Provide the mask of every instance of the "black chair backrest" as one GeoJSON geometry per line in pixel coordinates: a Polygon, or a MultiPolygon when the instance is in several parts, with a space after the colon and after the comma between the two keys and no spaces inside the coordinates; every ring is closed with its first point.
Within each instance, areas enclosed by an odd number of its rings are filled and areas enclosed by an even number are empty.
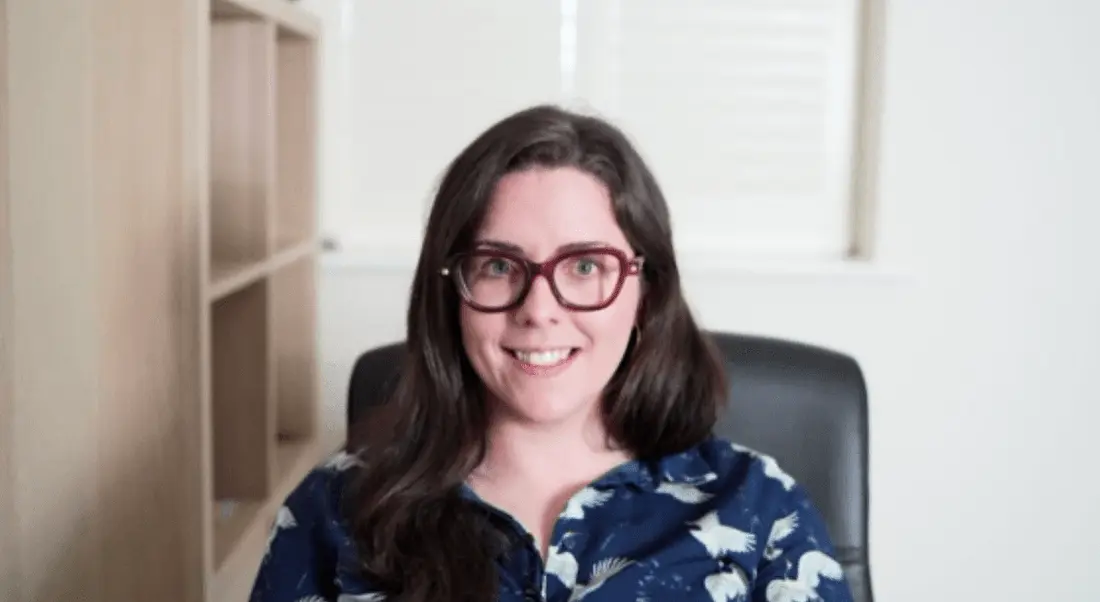
{"type": "MultiPolygon", "coordinates": [[[[719,436],[770,455],[805,488],[825,520],[857,602],[873,602],[868,552],[868,420],[867,391],[861,368],[853,358],[833,350],[794,341],[714,331],[710,334],[724,357],[730,383],[729,408],[714,432],[719,436]]],[[[371,349],[359,356],[352,371],[347,411],[349,428],[366,408],[385,398],[395,384],[405,349],[403,341],[371,349]]]]}
{"type": "Polygon", "coordinates": [[[725,358],[730,385],[729,408],[716,428],[717,435],[770,455],[805,488],[825,520],[856,602],[873,602],[868,553],[868,415],[866,386],[861,368],[853,358],[839,352],[794,341],[729,333],[710,333],[725,358]]]}

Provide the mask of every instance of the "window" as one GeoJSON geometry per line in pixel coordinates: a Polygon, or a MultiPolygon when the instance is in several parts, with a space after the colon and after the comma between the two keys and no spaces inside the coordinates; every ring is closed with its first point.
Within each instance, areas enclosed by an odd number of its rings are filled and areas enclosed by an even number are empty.
{"type": "Polygon", "coordinates": [[[487,123],[528,103],[552,100],[607,116],[623,126],[640,147],[662,183],[672,211],[678,246],[686,256],[720,254],[731,258],[838,259],[847,254],[852,242],[853,181],[859,56],[860,0],[477,0],[379,4],[344,0],[326,52],[326,87],[340,92],[326,107],[326,151],[340,157],[339,173],[326,179],[324,227],[343,245],[415,254],[430,193],[447,161],[487,123]]]}

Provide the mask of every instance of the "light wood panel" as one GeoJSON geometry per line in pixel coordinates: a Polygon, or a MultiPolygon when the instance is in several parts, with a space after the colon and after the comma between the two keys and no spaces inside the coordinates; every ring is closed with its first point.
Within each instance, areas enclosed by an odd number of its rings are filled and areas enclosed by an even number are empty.
{"type": "MultiPolygon", "coordinates": [[[[212,14],[210,0],[106,0],[45,3],[33,0],[0,0],[0,593],[2,602],[152,600],[197,602],[245,600],[276,508],[307,471],[340,443],[308,427],[316,405],[316,349],[308,341],[314,326],[315,221],[293,221],[293,236],[279,240],[274,227],[279,216],[312,215],[315,159],[311,144],[296,147],[298,170],[282,181],[292,192],[278,198],[276,139],[312,140],[312,90],[279,90],[277,46],[291,30],[300,42],[320,29],[306,11],[281,0],[217,0],[212,14]],[[294,398],[296,439],[279,441],[281,399],[294,398]],[[215,517],[216,499],[239,501],[235,512],[215,517]]],[[[296,62],[295,74],[315,67],[296,62]]],[[[299,61],[316,55],[312,45],[299,61]]]]}
{"type": "Polygon", "coordinates": [[[189,525],[193,532],[179,543],[183,569],[187,577],[178,595],[181,600],[210,602],[210,580],[213,573],[213,518],[209,501],[213,497],[212,450],[212,412],[206,392],[211,388],[211,377],[205,360],[209,355],[209,333],[210,307],[201,294],[194,294],[195,287],[200,291],[209,280],[210,255],[208,246],[203,243],[209,234],[208,209],[211,177],[210,156],[209,3],[205,0],[181,2],[178,10],[181,59],[182,110],[180,115],[181,143],[181,178],[174,244],[179,251],[176,257],[179,288],[175,315],[180,324],[178,370],[183,377],[177,386],[180,409],[178,430],[187,441],[175,476],[185,485],[185,513],[198,522],[189,525]]]}
{"type": "Polygon", "coordinates": [[[13,369],[11,346],[13,333],[12,310],[12,249],[9,224],[8,154],[7,84],[8,80],[7,23],[7,0],[0,0],[0,600],[5,602],[19,598],[16,560],[19,556],[15,538],[17,519],[15,515],[13,444],[14,437],[13,422],[14,407],[12,373],[13,369]]]}
{"type": "Polygon", "coordinates": [[[28,0],[8,0],[9,224],[13,252],[12,289],[14,436],[7,444],[15,464],[14,501],[17,588],[25,601],[83,598],[98,601],[102,580],[99,564],[103,538],[97,515],[100,508],[98,405],[100,401],[98,341],[98,266],[93,255],[97,233],[89,226],[93,217],[91,85],[92,45],[90,3],[45,3],[28,0]]]}
{"type": "Polygon", "coordinates": [[[181,315],[177,308],[182,302],[193,306],[200,292],[199,283],[180,267],[180,258],[194,256],[199,249],[184,244],[180,236],[181,204],[195,201],[180,195],[184,180],[183,113],[194,110],[182,76],[184,56],[179,0],[102,0],[92,3],[90,38],[91,51],[91,211],[95,236],[89,249],[96,265],[95,357],[99,358],[95,421],[85,426],[98,434],[96,447],[98,506],[94,519],[100,532],[98,593],[101,599],[175,600],[201,575],[191,571],[202,565],[186,555],[196,549],[184,542],[201,534],[199,484],[179,475],[192,455],[188,448],[198,443],[198,433],[181,430],[195,406],[194,388],[185,384],[195,376],[179,370],[196,350],[190,341],[199,324],[196,315],[181,315]]]}
{"type": "Polygon", "coordinates": [[[201,599],[203,577],[200,544],[202,499],[194,460],[198,444],[195,386],[198,281],[193,270],[197,239],[186,231],[192,200],[183,196],[185,99],[183,38],[189,26],[179,3],[168,0],[102,0],[96,3],[49,3],[9,0],[10,70],[5,79],[11,92],[9,145],[11,170],[12,327],[14,430],[5,447],[14,457],[15,582],[21,600],[201,599]]]}

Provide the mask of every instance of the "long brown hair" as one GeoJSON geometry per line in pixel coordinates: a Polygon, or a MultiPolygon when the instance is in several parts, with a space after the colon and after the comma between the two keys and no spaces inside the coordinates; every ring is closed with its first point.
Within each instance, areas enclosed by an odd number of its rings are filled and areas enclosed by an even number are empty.
{"type": "Polygon", "coordinates": [[[506,174],[534,166],[579,168],[599,178],[610,191],[615,217],[635,252],[644,256],[644,289],[639,331],[605,390],[601,409],[609,437],[644,462],[682,451],[709,437],[725,398],[726,384],[719,359],[708,338],[698,329],[681,291],[668,206],[655,178],[623,132],[603,119],[544,104],[517,112],[492,125],[457,156],[444,173],[430,213],[412,286],[407,316],[407,354],[395,392],[353,428],[348,447],[359,454],[363,464],[353,475],[344,506],[361,556],[363,576],[392,598],[410,602],[489,602],[499,594],[495,558],[502,551],[500,537],[477,507],[459,496],[460,487],[485,454],[488,416],[482,385],[464,353],[459,332],[457,291],[439,272],[449,257],[471,245],[484,217],[497,182],[506,174]]]}

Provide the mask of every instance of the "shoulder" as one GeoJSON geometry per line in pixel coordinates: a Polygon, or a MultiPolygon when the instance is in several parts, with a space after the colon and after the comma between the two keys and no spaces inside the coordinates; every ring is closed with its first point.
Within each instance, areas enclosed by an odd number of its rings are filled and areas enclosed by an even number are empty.
{"type": "Polygon", "coordinates": [[[283,512],[289,512],[307,522],[326,521],[339,518],[341,502],[350,470],[358,464],[356,457],[346,452],[341,451],[329,456],[312,468],[289,493],[283,504],[283,512]]]}
{"type": "Polygon", "coordinates": [[[710,438],[694,450],[695,459],[709,474],[707,488],[716,498],[716,505],[724,511],[752,517],[754,524],[766,527],[781,523],[793,514],[806,516],[801,523],[805,528],[824,530],[823,521],[808,493],[795,477],[771,455],[744,445],[719,438],[710,438]]]}
{"type": "Polygon", "coordinates": [[[694,472],[704,470],[714,482],[713,490],[734,495],[739,498],[760,505],[781,505],[793,496],[805,495],[796,479],[772,456],[752,448],[724,439],[715,437],[706,440],[690,451],[690,461],[696,464],[694,472]]]}
{"type": "Polygon", "coordinates": [[[345,520],[341,512],[342,498],[348,471],[355,464],[353,456],[338,452],[312,468],[286,496],[274,515],[266,545],[250,598],[251,602],[285,602],[308,599],[327,599],[341,593],[348,584],[341,571],[341,561],[351,558],[345,520]]]}
{"type": "Polygon", "coordinates": [[[682,500],[696,500],[719,517],[740,523],[741,528],[750,528],[754,531],[766,531],[770,525],[800,508],[816,513],[807,493],[794,477],[774,457],[752,448],[720,438],[712,437],[681,453],[663,458],[659,464],[659,492],[670,494],[682,500]]]}
{"type": "Polygon", "coordinates": [[[851,596],[841,564],[836,559],[836,552],[824,519],[803,487],[774,457],[760,451],[732,442],[716,438],[705,442],[695,450],[699,462],[707,466],[713,476],[712,491],[716,497],[718,516],[736,522],[736,517],[748,517],[749,521],[745,526],[751,534],[753,552],[757,560],[751,571],[754,575],[754,589],[766,594],[768,600],[778,599],[785,600],[797,592],[813,592],[817,599],[829,602],[847,602],[851,596]]]}
{"type": "Polygon", "coordinates": [[[350,477],[351,468],[356,465],[355,457],[344,452],[337,452],[311,468],[287,495],[276,513],[272,527],[272,540],[283,540],[294,541],[293,532],[309,535],[304,541],[318,543],[343,541],[346,523],[343,518],[342,507],[346,483],[350,477]]]}

